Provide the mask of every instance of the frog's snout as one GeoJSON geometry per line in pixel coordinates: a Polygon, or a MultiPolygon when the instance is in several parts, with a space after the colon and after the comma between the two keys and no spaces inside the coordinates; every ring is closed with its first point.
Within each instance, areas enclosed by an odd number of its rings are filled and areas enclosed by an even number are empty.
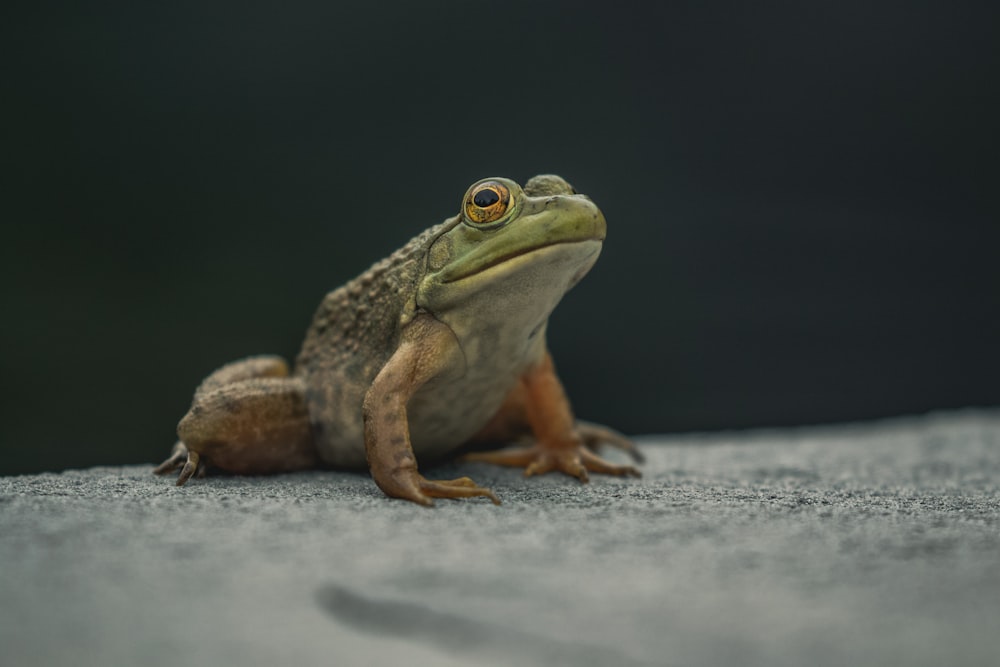
{"type": "Polygon", "coordinates": [[[553,216],[557,221],[562,233],[569,239],[578,240],[596,240],[603,241],[606,236],[606,221],[601,211],[586,195],[578,194],[570,195],[554,195],[545,199],[543,206],[543,211],[553,216]]]}

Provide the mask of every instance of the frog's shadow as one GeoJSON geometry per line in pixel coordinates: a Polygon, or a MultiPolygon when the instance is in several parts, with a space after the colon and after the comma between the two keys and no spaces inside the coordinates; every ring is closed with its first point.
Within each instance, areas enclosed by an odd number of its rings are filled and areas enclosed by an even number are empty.
{"type": "Polygon", "coordinates": [[[585,645],[569,640],[562,641],[476,619],[469,615],[459,615],[438,611],[421,604],[410,602],[374,599],[362,596],[339,584],[327,584],[318,589],[316,598],[320,608],[344,625],[363,632],[395,638],[404,638],[427,644],[451,653],[502,658],[504,662],[555,665],[619,665],[636,667],[650,664],[609,648],[585,645]]]}

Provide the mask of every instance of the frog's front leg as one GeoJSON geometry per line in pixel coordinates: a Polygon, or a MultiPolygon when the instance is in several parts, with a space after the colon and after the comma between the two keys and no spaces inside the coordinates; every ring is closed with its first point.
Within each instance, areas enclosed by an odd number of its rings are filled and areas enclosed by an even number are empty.
{"type": "Polygon", "coordinates": [[[453,332],[430,315],[419,315],[404,329],[399,346],[378,374],[366,394],[363,405],[364,428],[366,455],[371,474],[377,485],[389,496],[408,500],[424,505],[433,505],[433,498],[460,498],[483,496],[498,504],[499,500],[491,490],[480,487],[468,477],[451,480],[431,481],[419,474],[410,439],[406,407],[409,400],[419,388],[449,366],[449,355],[460,354],[453,332]]]}
{"type": "Polygon", "coordinates": [[[490,426],[496,432],[479,434],[475,440],[482,440],[525,422],[536,440],[533,445],[488,452],[473,452],[464,456],[463,460],[487,462],[507,466],[524,467],[526,477],[556,470],[571,475],[585,482],[589,479],[588,471],[605,474],[641,476],[639,471],[632,466],[614,464],[598,456],[593,450],[601,444],[610,444],[621,448],[638,460],[642,456],[627,438],[606,427],[575,421],[568,399],[555,371],[551,357],[547,352],[542,361],[529,368],[490,426]]]}
{"type": "Polygon", "coordinates": [[[192,475],[205,469],[206,464],[237,474],[258,474],[282,472],[318,467],[319,459],[313,443],[302,380],[288,376],[287,364],[279,357],[254,357],[224,366],[206,378],[196,391],[191,408],[178,425],[179,440],[171,456],[153,472],[163,474],[182,468],[176,484],[183,485],[192,475]]]}

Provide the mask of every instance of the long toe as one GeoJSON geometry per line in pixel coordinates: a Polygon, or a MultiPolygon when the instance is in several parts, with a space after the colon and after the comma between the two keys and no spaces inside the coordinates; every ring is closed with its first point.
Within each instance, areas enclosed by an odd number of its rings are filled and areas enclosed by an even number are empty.
{"type": "Polygon", "coordinates": [[[188,454],[187,460],[177,480],[176,485],[181,486],[185,484],[188,480],[198,469],[200,462],[200,457],[198,453],[194,451],[189,451],[188,454]]]}

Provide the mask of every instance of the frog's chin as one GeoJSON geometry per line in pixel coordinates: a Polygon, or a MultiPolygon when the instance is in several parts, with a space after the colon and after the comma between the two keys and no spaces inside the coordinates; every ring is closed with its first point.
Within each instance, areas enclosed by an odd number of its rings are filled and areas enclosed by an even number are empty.
{"type": "MultiPolygon", "coordinates": [[[[547,313],[571,287],[577,283],[596,261],[602,246],[601,240],[591,239],[555,243],[539,246],[509,257],[505,260],[445,283],[439,275],[431,274],[425,277],[418,292],[417,305],[435,313],[459,307],[459,304],[476,302],[487,305],[487,310],[508,313],[533,311],[540,308],[547,313]]],[[[483,311],[484,318],[493,315],[483,311]]]]}

